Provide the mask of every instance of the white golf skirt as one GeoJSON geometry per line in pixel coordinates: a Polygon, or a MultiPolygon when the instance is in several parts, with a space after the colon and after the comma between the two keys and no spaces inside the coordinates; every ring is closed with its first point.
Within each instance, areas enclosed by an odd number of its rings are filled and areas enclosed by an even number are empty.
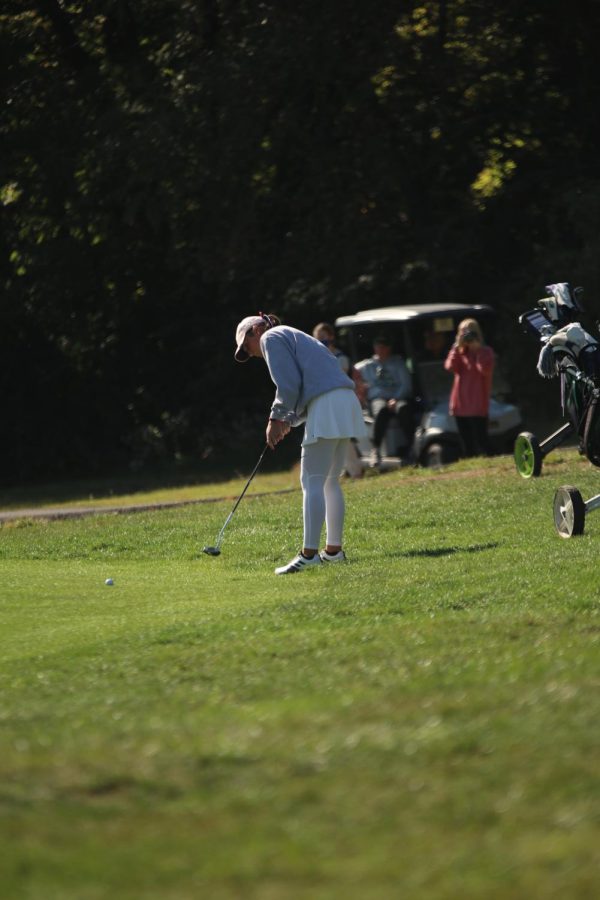
{"type": "Polygon", "coordinates": [[[356,438],[364,437],[367,433],[360,404],[353,389],[349,388],[339,388],[315,397],[308,405],[303,446],[314,443],[321,438],[329,439],[356,438]]]}

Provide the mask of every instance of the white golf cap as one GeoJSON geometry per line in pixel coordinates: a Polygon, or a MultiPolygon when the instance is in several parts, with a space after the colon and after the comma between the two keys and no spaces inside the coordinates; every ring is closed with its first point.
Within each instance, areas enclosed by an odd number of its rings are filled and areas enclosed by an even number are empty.
{"type": "Polygon", "coordinates": [[[243,348],[243,344],[247,334],[253,326],[260,324],[265,324],[265,319],[261,316],[256,315],[246,317],[237,325],[235,338],[237,347],[234,356],[235,360],[239,362],[245,362],[250,358],[243,348]]]}

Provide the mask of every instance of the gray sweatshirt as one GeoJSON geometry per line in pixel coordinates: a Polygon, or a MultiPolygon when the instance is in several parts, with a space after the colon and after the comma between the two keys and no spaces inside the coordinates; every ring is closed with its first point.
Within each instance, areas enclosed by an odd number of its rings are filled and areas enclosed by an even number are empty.
{"type": "Polygon", "coordinates": [[[322,344],[314,338],[299,330],[288,326],[277,326],[268,330],[261,336],[260,345],[272,379],[276,387],[276,393],[269,418],[285,421],[293,426],[301,424],[306,418],[306,407],[311,400],[324,393],[340,388],[354,389],[353,381],[343,373],[335,356],[322,344]]]}

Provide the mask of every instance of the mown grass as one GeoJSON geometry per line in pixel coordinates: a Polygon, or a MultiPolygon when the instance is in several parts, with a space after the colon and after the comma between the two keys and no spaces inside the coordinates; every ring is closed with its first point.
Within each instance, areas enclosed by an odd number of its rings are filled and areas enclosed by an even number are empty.
{"type": "Polygon", "coordinates": [[[543,478],[524,482],[507,459],[465,462],[440,473],[405,471],[348,484],[347,564],[279,579],[271,571],[297,549],[300,539],[300,493],[245,500],[226,533],[222,556],[214,560],[199,551],[217,535],[231,504],[226,502],[145,513],[60,521],[21,520],[0,529],[2,651],[0,789],[3,897],[44,898],[393,898],[590,898],[598,895],[598,684],[599,595],[596,570],[600,515],[590,514],[583,537],[564,542],[554,534],[551,499],[558,485],[574,482],[587,498],[600,490],[597,473],[567,450],[548,458],[543,478]]]}

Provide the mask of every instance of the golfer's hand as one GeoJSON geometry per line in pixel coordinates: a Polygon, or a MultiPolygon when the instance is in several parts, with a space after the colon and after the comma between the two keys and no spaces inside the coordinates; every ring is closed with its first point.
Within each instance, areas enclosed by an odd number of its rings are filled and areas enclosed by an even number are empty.
{"type": "Polygon", "coordinates": [[[266,431],[266,441],[269,447],[272,449],[288,434],[292,427],[288,423],[278,420],[271,419],[268,423],[266,431]]]}

